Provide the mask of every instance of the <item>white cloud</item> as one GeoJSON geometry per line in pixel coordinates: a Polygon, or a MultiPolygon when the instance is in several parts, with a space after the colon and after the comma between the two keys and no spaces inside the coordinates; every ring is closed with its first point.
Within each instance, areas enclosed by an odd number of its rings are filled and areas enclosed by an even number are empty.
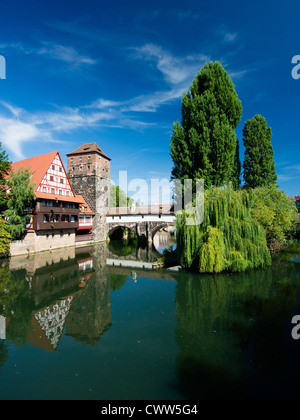
{"type": "Polygon", "coordinates": [[[92,58],[87,55],[80,54],[76,49],[71,46],[67,46],[53,43],[49,42],[41,42],[40,45],[35,45],[29,46],[24,44],[20,42],[11,42],[13,43],[0,44],[0,48],[13,50],[23,54],[30,55],[41,55],[53,60],[61,61],[70,65],[77,66],[86,64],[87,65],[92,65],[97,63],[97,60],[92,58]]]}
{"type": "Polygon", "coordinates": [[[127,107],[123,108],[125,110],[137,112],[155,112],[160,106],[171,102],[181,97],[185,89],[183,87],[179,87],[166,91],[159,91],[149,95],[142,95],[138,97],[134,98],[128,102],[127,107]]]}
{"type": "MultiPolygon", "coordinates": [[[[62,108],[58,108],[54,111],[29,112],[8,103],[2,102],[3,109],[0,113],[0,142],[18,159],[24,159],[23,148],[24,143],[33,142],[46,142],[61,143],[61,140],[57,140],[57,136],[61,137],[61,133],[69,133],[81,129],[87,130],[91,128],[107,126],[113,127],[128,128],[135,130],[143,129],[151,124],[135,119],[118,109],[114,109],[108,106],[104,109],[91,108],[91,106],[84,106],[77,108],[72,108],[68,107],[62,108]],[[7,109],[9,112],[7,116],[7,109]]],[[[96,101],[103,108],[104,104],[112,105],[112,102],[103,100],[96,101]]]]}
{"type": "Polygon", "coordinates": [[[59,60],[71,64],[75,65],[86,64],[95,64],[97,61],[87,56],[81,55],[72,47],[56,44],[44,43],[44,47],[37,49],[36,52],[37,54],[44,55],[52,59],[59,60]]]}
{"type": "Polygon", "coordinates": [[[281,181],[288,181],[295,180],[300,178],[300,164],[295,164],[297,165],[289,165],[285,166],[280,169],[280,174],[278,174],[278,180],[281,181]]]}
{"type": "Polygon", "coordinates": [[[167,51],[163,50],[161,47],[154,44],[146,44],[143,46],[134,48],[137,54],[137,57],[145,58],[147,60],[153,60],[156,64],[157,69],[162,73],[167,82],[173,85],[177,85],[180,83],[185,83],[191,79],[209,59],[209,57],[203,54],[198,54],[182,57],[178,57],[173,55],[167,51]]]}
{"type": "Polygon", "coordinates": [[[221,37],[223,42],[228,43],[234,42],[238,37],[238,33],[230,30],[228,29],[227,25],[222,25],[218,28],[217,32],[221,37]]]}
{"type": "Polygon", "coordinates": [[[22,146],[24,142],[32,141],[33,139],[37,139],[38,137],[42,137],[41,134],[35,125],[22,122],[17,120],[13,118],[8,118],[0,117],[0,140],[7,149],[11,150],[18,159],[22,159],[24,157],[22,151],[22,146]]]}

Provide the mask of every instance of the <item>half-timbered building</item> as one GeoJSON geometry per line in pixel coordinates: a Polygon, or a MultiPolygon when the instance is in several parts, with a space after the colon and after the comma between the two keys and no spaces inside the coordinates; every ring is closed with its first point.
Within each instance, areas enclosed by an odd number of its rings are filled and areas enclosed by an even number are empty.
{"type": "MultiPolygon", "coordinates": [[[[22,168],[28,169],[31,174],[31,181],[34,186],[35,198],[31,211],[32,215],[31,221],[27,226],[27,233],[23,241],[18,241],[11,248],[17,247],[25,250],[34,252],[49,249],[75,245],[76,239],[76,234],[79,230],[81,217],[87,217],[86,210],[87,206],[82,196],[75,194],[68,176],[60,156],[59,152],[53,152],[19,161],[12,164],[12,171],[15,172],[22,168]]],[[[85,224],[85,228],[90,228],[91,224],[85,224]]],[[[93,216],[91,210],[89,216],[93,216]]]]}

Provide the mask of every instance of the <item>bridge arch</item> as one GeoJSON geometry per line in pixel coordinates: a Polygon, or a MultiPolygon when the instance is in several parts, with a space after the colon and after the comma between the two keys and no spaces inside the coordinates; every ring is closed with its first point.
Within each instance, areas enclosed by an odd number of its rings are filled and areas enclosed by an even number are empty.
{"type": "MultiPolygon", "coordinates": [[[[122,235],[118,235],[118,231],[124,228],[128,229],[135,237],[136,233],[136,229],[135,226],[129,226],[125,224],[117,224],[119,225],[110,226],[107,233],[107,237],[110,239],[117,238],[119,239],[123,239],[124,237],[123,238],[121,237],[122,235]],[[117,237],[119,236],[119,238],[117,237]]],[[[130,234],[129,232],[129,236],[131,236],[130,234]]]]}
{"type": "Polygon", "coordinates": [[[170,226],[170,223],[166,222],[161,222],[163,223],[158,224],[155,226],[153,226],[149,233],[150,238],[149,239],[153,241],[153,239],[156,233],[160,230],[169,226],[170,226]]]}

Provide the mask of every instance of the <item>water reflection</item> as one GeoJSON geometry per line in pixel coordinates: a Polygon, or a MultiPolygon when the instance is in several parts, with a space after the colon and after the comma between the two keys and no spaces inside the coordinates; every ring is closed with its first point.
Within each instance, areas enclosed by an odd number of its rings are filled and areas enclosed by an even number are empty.
{"type": "MultiPolygon", "coordinates": [[[[38,384],[44,374],[43,363],[54,371],[53,381],[66,381],[63,392],[70,392],[71,398],[84,399],[89,397],[91,376],[96,399],[107,398],[216,399],[297,398],[298,381],[300,370],[298,359],[300,342],[291,339],[291,320],[295,314],[299,314],[300,265],[280,260],[270,269],[253,271],[240,274],[200,275],[183,272],[153,271],[106,264],[112,259],[123,261],[153,261],[158,252],[127,245],[112,243],[94,246],[40,254],[26,258],[18,257],[1,262],[0,272],[0,397],[23,398],[26,389],[31,387],[39,398],[45,395],[29,377],[16,376],[12,366],[16,351],[20,360],[25,357],[28,363],[37,366],[36,379],[38,384]],[[80,392],[69,371],[81,366],[82,374],[80,392]],[[49,357],[38,365],[36,349],[49,357]],[[55,360],[49,358],[54,352],[60,356],[55,360]]],[[[63,395],[55,390],[52,398],[63,395]]]]}
{"type": "Polygon", "coordinates": [[[3,263],[1,267],[1,280],[0,311],[2,318],[2,334],[12,341],[24,344],[28,342],[47,351],[55,351],[66,326],[66,334],[82,342],[93,344],[97,342],[105,330],[111,325],[109,276],[105,262],[105,255],[98,255],[105,249],[104,245],[96,251],[88,248],[77,251],[73,248],[65,249],[63,253],[59,251],[33,255],[27,258],[17,257],[3,263]]]}
{"type": "Polygon", "coordinates": [[[237,399],[260,398],[281,399],[298,398],[297,394],[300,365],[297,358],[292,358],[293,351],[300,345],[291,339],[290,333],[291,329],[290,322],[293,313],[299,313],[299,266],[278,262],[274,268],[232,275],[200,276],[186,274],[184,279],[179,279],[176,297],[178,327],[176,333],[179,350],[177,361],[177,372],[182,393],[188,398],[197,399],[237,399]]]}
{"type": "Polygon", "coordinates": [[[153,241],[153,245],[156,251],[158,251],[161,255],[164,250],[165,249],[170,248],[175,249],[176,245],[174,236],[174,232],[173,228],[169,227],[170,228],[164,228],[158,231],[154,236],[153,241]]]}

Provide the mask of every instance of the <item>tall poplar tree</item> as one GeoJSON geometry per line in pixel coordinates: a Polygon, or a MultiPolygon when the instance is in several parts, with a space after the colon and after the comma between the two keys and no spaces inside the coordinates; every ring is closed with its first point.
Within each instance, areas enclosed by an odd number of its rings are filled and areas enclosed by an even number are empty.
{"type": "Polygon", "coordinates": [[[6,179],[10,172],[11,164],[8,158],[6,151],[2,148],[2,144],[0,142],[0,214],[1,212],[2,214],[6,207],[6,179]]]}
{"type": "Polygon", "coordinates": [[[234,130],[240,121],[242,112],[242,106],[235,89],[234,85],[227,72],[219,62],[210,62],[203,67],[193,81],[189,91],[184,93],[182,97],[182,122],[176,121],[173,126],[173,133],[171,137],[170,153],[174,164],[172,171],[171,178],[180,180],[189,179],[204,179],[205,187],[220,186],[230,181],[236,172],[236,160],[237,138],[234,130]]]}
{"type": "Polygon", "coordinates": [[[243,165],[243,176],[246,187],[250,187],[252,188],[269,185],[275,185],[277,178],[273,156],[273,148],[271,143],[272,133],[271,128],[267,126],[266,119],[260,115],[254,115],[256,116],[246,122],[243,131],[243,140],[245,148],[245,153],[243,165]]]}

